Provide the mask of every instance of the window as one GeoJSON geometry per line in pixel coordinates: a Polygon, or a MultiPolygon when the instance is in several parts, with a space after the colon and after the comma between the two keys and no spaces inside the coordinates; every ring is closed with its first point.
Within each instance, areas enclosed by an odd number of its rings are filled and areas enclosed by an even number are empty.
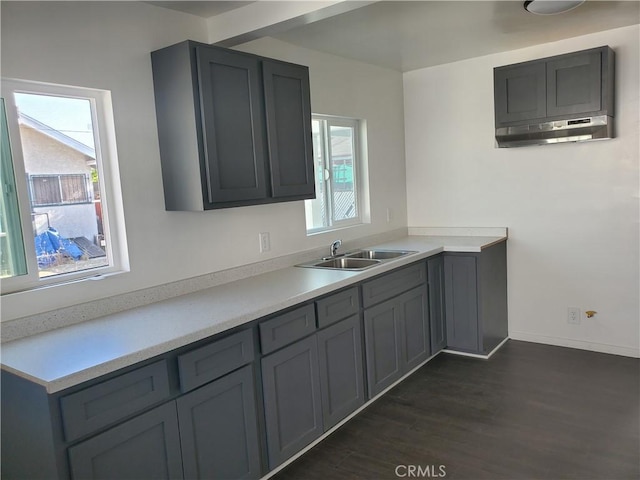
{"type": "Polygon", "coordinates": [[[90,175],[84,174],[67,174],[65,175],[30,175],[30,181],[31,193],[30,195],[32,207],[41,206],[48,206],[83,203],[91,203],[92,199],[89,195],[88,181],[90,175]]]}
{"type": "Polygon", "coordinates": [[[313,115],[312,124],[316,193],[316,199],[305,201],[306,224],[308,234],[362,223],[362,191],[361,158],[359,144],[359,134],[360,122],[354,119],[317,115],[313,115]]]}
{"type": "Polygon", "coordinates": [[[2,203],[0,207],[0,238],[2,242],[1,267],[2,293],[8,293],[127,269],[127,263],[111,114],[109,92],[90,89],[2,79],[2,96],[7,109],[2,112],[3,127],[2,168],[2,203]]]}

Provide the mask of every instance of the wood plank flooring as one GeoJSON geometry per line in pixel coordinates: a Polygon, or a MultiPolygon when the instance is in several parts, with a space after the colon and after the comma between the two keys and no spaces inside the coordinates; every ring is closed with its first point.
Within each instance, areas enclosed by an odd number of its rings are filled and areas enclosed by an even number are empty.
{"type": "Polygon", "coordinates": [[[278,480],[307,479],[311,480],[431,478],[476,479],[585,479],[611,480],[640,478],[640,360],[572,349],[510,340],[488,361],[463,357],[442,353],[299,459],[271,478],[278,480]]]}

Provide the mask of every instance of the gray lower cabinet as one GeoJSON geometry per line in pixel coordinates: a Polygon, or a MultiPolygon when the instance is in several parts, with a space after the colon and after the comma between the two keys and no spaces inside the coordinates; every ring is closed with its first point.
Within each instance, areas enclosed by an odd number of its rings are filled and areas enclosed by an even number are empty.
{"type": "Polygon", "coordinates": [[[259,393],[255,388],[254,362],[257,340],[253,327],[166,353],[157,358],[53,394],[48,394],[44,387],[2,370],[2,479],[180,479],[209,479],[258,478],[263,474],[262,441],[259,432],[259,393]]]}
{"type": "Polygon", "coordinates": [[[447,347],[449,349],[478,354],[488,354],[508,336],[507,316],[506,241],[492,246],[477,254],[447,253],[444,258],[445,304],[447,347]]]}
{"type": "Polygon", "coordinates": [[[448,253],[400,268],[258,322],[257,328],[249,327],[183,348],[55,394],[48,394],[43,386],[2,370],[2,478],[31,479],[163,479],[182,478],[221,479],[260,478],[268,461],[268,470],[274,469],[417,366],[443,347],[473,353],[488,353],[507,337],[506,242],[500,242],[477,253],[448,253]],[[254,382],[261,377],[262,391],[254,382]],[[262,357],[256,360],[258,344],[262,357]]]}
{"type": "Polygon", "coordinates": [[[69,456],[71,475],[74,480],[87,479],[183,479],[181,452],[175,401],[165,404],[81,443],[69,449],[69,456]]]}
{"type": "Polygon", "coordinates": [[[177,399],[177,406],[183,455],[184,476],[190,479],[252,479],[261,477],[260,447],[257,423],[255,392],[252,366],[248,365],[177,399]]]}
{"type": "Polygon", "coordinates": [[[431,355],[434,355],[447,346],[445,310],[444,266],[444,256],[442,254],[429,258],[427,262],[427,271],[428,291],[430,326],[431,355]]]}
{"type": "Polygon", "coordinates": [[[446,303],[447,335],[447,343],[450,348],[473,352],[479,352],[478,333],[478,325],[476,263],[476,256],[446,256],[445,261],[445,281],[446,303]]]}
{"type": "Polygon", "coordinates": [[[319,369],[322,399],[323,421],[325,431],[331,428],[362,405],[365,401],[361,324],[359,315],[355,315],[316,333],[319,353],[319,369]]]}
{"type": "Polygon", "coordinates": [[[269,465],[272,469],[297,452],[323,433],[322,409],[317,344],[315,334],[306,338],[262,358],[262,376],[269,465]]]}
{"type": "MultiPolygon", "coordinates": [[[[269,468],[274,468],[306,446],[364,404],[365,396],[362,345],[361,316],[355,313],[262,358],[262,373],[269,468]]],[[[321,318],[337,318],[349,312],[358,312],[356,289],[350,289],[318,301],[319,311],[330,312],[330,317],[322,313],[321,318]]],[[[265,332],[271,331],[274,325],[280,325],[283,319],[298,318],[306,307],[301,307],[281,316],[264,322],[260,326],[266,325],[265,332]]]]}
{"type": "Polygon", "coordinates": [[[430,353],[428,303],[426,286],[422,285],[364,311],[364,322],[367,378],[369,398],[373,397],[392,384],[407,372],[428,358],[430,353]]]}

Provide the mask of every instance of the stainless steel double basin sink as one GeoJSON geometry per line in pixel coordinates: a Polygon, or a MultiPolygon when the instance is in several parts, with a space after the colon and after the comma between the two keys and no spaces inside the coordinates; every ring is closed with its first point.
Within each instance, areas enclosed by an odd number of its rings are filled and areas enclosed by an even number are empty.
{"type": "Polygon", "coordinates": [[[379,265],[384,262],[399,258],[408,255],[418,253],[414,251],[376,249],[363,249],[330,257],[326,257],[312,262],[296,265],[299,267],[341,270],[354,271],[364,270],[379,265]]]}

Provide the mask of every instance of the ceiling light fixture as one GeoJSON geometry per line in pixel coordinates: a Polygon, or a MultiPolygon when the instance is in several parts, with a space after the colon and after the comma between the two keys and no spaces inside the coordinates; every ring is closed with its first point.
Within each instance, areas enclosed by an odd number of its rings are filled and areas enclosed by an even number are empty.
{"type": "Polygon", "coordinates": [[[586,0],[531,0],[524,1],[524,7],[528,12],[540,15],[553,15],[563,13],[573,9],[586,2],[586,0]]]}

